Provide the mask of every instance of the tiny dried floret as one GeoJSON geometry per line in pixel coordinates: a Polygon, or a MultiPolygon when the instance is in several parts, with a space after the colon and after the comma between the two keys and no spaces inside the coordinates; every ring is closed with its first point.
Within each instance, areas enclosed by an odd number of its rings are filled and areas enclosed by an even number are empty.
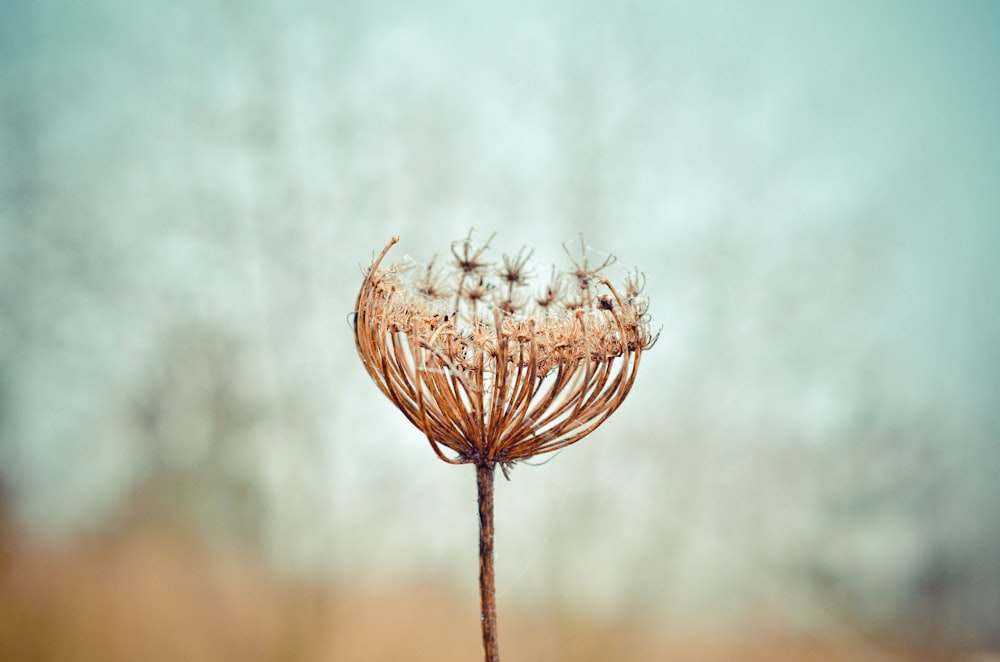
{"type": "Polygon", "coordinates": [[[439,271],[435,270],[436,255],[421,271],[419,278],[413,283],[417,286],[417,291],[428,299],[433,300],[439,300],[448,296],[450,291],[445,284],[445,278],[439,271]]]}
{"type": "Polygon", "coordinates": [[[491,265],[480,261],[480,257],[487,249],[495,234],[491,236],[483,246],[475,250],[471,241],[472,232],[471,229],[469,235],[463,240],[452,242],[451,249],[456,261],[456,265],[464,275],[478,273],[486,267],[491,265]],[[461,253],[456,249],[461,246],[461,253]]]}
{"type": "Polygon", "coordinates": [[[527,264],[533,254],[533,250],[528,250],[527,247],[523,247],[516,256],[503,255],[503,267],[499,274],[502,280],[506,282],[510,288],[513,288],[525,284],[530,274],[526,269],[527,264]]]}
{"type": "Polygon", "coordinates": [[[573,265],[572,275],[575,279],[580,293],[577,307],[590,307],[592,298],[592,285],[597,274],[617,261],[614,255],[608,255],[601,265],[595,268],[589,265],[587,248],[582,235],[580,235],[580,258],[575,258],[566,244],[563,244],[563,248],[573,265]]]}
{"type": "Polygon", "coordinates": [[[625,278],[623,296],[601,272],[615,261],[610,255],[596,268],[590,266],[581,236],[581,254],[566,273],[554,271],[551,280],[533,296],[527,289],[531,251],[525,248],[496,267],[482,258],[493,236],[481,247],[474,247],[471,234],[452,244],[454,288],[443,285],[450,277],[435,270],[433,260],[425,267],[382,266],[383,259],[399,238],[393,238],[367,270],[356,304],[355,331],[357,350],[367,370],[380,389],[427,438],[436,454],[449,463],[500,464],[505,470],[518,461],[568,446],[590,433],[621,405],[635,380],[642,353],[653,345],[658,335],[650,332],[643,278],[637,271],[625,278]]]}

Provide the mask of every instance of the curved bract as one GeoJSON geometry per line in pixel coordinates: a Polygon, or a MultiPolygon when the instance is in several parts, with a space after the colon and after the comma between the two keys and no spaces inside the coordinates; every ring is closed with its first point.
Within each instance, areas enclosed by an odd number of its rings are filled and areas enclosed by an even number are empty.
{"type": "Polygon", "coordinates": [[[452,273],[435,272],[434,266],[397,265],[382,267],[383,259],[398,239],[394,237],[368,269],[357,300],[355,323],[356,346],[364,365],[379,388],[427,438],[438,457],[449,463],[499,464],[505,468],[520,460],[568,446],[589,434],[620,406],[635,381],[642,353],[657,340],[650,332],[641,276],[633,272],[620,292],[600,272],[614,261],[610,257],[598,268],[588,266],[585,249],[571,271],[554,275],[548,286],[533,298],[526,291],[528,252],[506,257],[500,267],[480,261],[486,247],[473,248],[470,237],[452,245],[452,273]]]}

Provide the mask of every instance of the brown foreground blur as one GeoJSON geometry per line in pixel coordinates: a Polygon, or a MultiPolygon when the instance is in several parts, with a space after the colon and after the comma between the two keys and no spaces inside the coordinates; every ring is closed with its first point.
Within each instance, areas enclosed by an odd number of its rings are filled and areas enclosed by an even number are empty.
{"type": "MultiPolygon", "coordinates": [[[[481,659],[476,595],[454,595],[441,588],[410,585],[380,594],[280,581],[247,558],[206,548],[176,536],[149,532],[87,538],[57,545],[31,539],[0,522],[0,660],[209,661],[243,660],[448,661],[465,662],[481,659]]],[[[666,633],[621,623],[591,622],[558,614],[534,615],[514,613],[501,605],[501,648],[505,659],[527,662],[670,661],[808,661],[826,662],[953,659],[918,655],[880,646],[824,641],[778,632],[715,633],[672,630],[666,633]]]]}

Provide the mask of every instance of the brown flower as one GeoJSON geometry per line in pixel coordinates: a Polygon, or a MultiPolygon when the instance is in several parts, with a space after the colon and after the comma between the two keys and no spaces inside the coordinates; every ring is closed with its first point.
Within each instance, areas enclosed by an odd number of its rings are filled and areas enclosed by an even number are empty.
{"type": "Polygon", "coordinates": [[[615,261],[610,256],[596,269],[589,264],[582,238],[580,259],[572,257],[573,269],[565,273],[554,272],[548,285],[534,297],[525,292],[532,273],[526,268],[532,253],[523,249],[515,256],[504,255],[500,268],[482,259],[492,237],[480,248],[473,247],[470,235],[452,244],[453,266],[450,274],[435,270],[433,258],[427,266],[404,265],[380,266],[388,251],[399,239],[393,237],[366,272],[356,305],[354,328],[357,348],[366,369],[383,393],[425,434],[437,456],[452,464],[474,463],[476,469],[479,507],[481,624],[486,662],[499,662],[493,555],[493,475],[498,463],[505,474],[515,462],[568,446],[590,433],[619,407],[634,383],[642,352],[651,347],[658,337],[650,333],[642,276],[636,271],[625,280],[624,298],[600,272],[615,261]]]}
{"type": "Polygon", "coordinates": [[[432,266],[399,265],[381,266],[387,252],[399,239],[394,237],[368,269],[358,297],[354,327],[358,352],[367,370],[380,389],[427,438],[436,455],[452,464],[500,465],[505,471],[517,461],[566,447],[592,432],[620,406],[634,383],[642,353],[653,345],[658,335],[651,333],[641,277],[637,272],[626,279],[622,295],[601,272],[615,260],[609,257],[598,268],[590,267],[581,237],[581,253],[567,273],[554,272],[550,282],[533,296],[527,290],[531,274],[526,268],[532,252],[523,251],[497,265],[482,259],[488,245],[474,247],[470,236],[451,245],[453,260],[450,273],[438,273],[432,266]]]}

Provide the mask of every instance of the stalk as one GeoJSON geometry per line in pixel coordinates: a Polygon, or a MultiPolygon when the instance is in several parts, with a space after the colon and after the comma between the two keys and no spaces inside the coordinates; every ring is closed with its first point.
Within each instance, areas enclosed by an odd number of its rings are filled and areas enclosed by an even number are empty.
{"type": "Polygon", "coordinates": [[[499,662],[493,554],[494,529],[493,522],[494,464],[488,461],[476,464],[480,528],[479,548],[480,558],[480,567],[479,578],[481,602],[481,622],[485,662],[499,662]]]}

